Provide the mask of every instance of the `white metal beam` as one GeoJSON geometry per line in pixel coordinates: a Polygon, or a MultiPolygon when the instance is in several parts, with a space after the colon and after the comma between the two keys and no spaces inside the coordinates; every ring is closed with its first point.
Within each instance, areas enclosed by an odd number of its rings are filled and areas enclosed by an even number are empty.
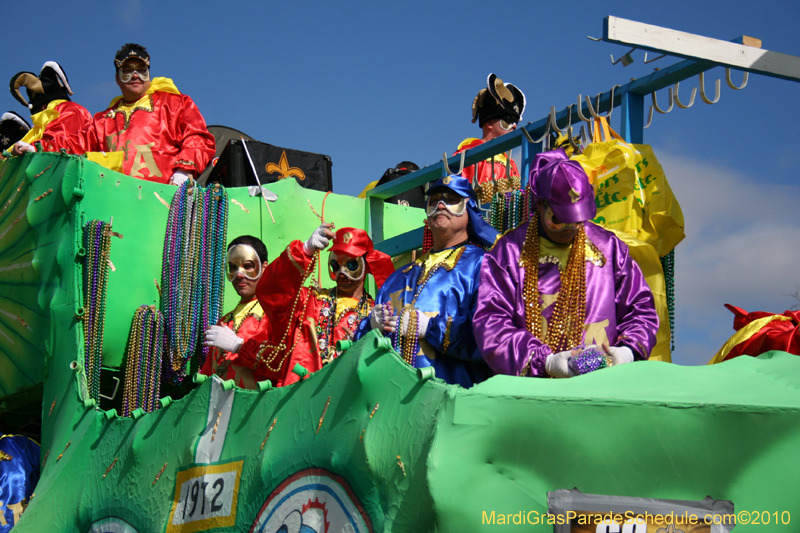
{"type": "Polygon", "coordinates": [[[800,57],[770,51],[759,48],[760,40],[750,38],[744,41],[752,46],[733,43],[615,17],[610,16],[605,19],[604,40],[632,47],[664,53],[689,59],[710,61],[727,67],[793,81],[800,81],[800,57]]]}

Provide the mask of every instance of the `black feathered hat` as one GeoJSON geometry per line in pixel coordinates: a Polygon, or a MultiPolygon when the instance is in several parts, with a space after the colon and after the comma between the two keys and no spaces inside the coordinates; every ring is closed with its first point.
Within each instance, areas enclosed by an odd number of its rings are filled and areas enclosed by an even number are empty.
{"type": "Polygon", "coordinates": [[[487,83],[487,88],[481,90],[475,98],[472,107],[472,123],[478,122],[481,127],[488,121],[495,118],[500,118],[510,122],[516,123],[520,121],[525,108],[525,97],[521,90],[509,83],[505,83],[493,73],[488,76],[487,83]]]}
{"type": "Polygon", "coordinates": [[[150,64],[150,56],[145,47],[142,46],[135,43],[126,43],[116,53],[114,61],[115,69],[119,69],[126,60],[135,58],[143,61],[149,68],[150,64]]]}
{"type": "Polygon", "coordinates": [[[23,138],[31,127],[25,119],[14,111],[9,111],[0,116],[0,147],[5,150],[23,138]]]}
{"type": "Polygon", "coordinates": [[[10,92],[18,101],[31,110],[32,114],[55,99],[70,100],[69,95],[73,94],[66,75],[61,66],[57,62],[48,61],[43,66],[39,76],[27,71],[19,72],[12,77],[10,83],[10,92]],[[29,100],[23,97],[19,89],[24,86],[29,100]]]}

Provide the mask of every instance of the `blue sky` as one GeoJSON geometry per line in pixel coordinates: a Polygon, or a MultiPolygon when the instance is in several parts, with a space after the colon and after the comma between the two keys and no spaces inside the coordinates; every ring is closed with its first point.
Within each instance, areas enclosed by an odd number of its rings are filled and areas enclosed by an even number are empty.
{"type": "MultiPolygon", "coordinates": [[[[57,60],[65,69],[75,92],[74,100],[94,113],[103,110],[118,91],[113,79],[113,54],[125,41],[146,45],[152,55],[152,75],[171,77],[181,91],[193,97],[209,124],[228,125],[270,144],[331,155],[333,162],[334,193],[354,194],[402,159],[430,165],[468,136],[478,136],[480,130],[470,122],[470,103],[490,72],[520,87],[529,99],[523,122],[539,120],[553,106],[561,110],[582,94],[594,94],[671,64],[672,59],[644,65],[639,51],[631,67],[612,66],[608,55],[625,53],[626,47],[587,40],[586,35],[601,36],[604,16],[611,15],[726,40],[745,34],[762,39],[764,49],[800,56],[800,4],[791,1],[663,2],[365,2],[159,2],[135,0],[126,2],[37,2],[34,12],[18,3],[4,9],[5,68],[7,79],[22,69],[37,72],[46,60],[57,60]]],[[[795,155],[800,136],[789,108],[800,95],[799,84],[753,75],[744,91],[733,91],[724,84],[718,105],[704,105],[699,98],[693,108],[656,116],[644,136],[662,162],[685,213],[687,239],[677,247],[677,363],[704,364],[731,334],[732,315],[721,306],[726,302],[752,310],[781,312],[798,302],[788,296],[800,283],[797,237],[800,224],[795,155]]],[[[6,92],[4,109],[25,110],[6,92]]],[[[707,76],[707,87],[725,72],[717,68],[707,76]]],[[[690,81],[680,90],[684,101],[697,81],[690,81]]]]}

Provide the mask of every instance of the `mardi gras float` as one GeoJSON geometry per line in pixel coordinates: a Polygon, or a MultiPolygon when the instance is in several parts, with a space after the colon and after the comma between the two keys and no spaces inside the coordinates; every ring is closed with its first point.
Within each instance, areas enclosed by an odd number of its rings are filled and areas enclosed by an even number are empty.
{"type": "MultiPolygon", "coordinates": [[[[190,182],[179,188],[133,179],[78,156],[54,153],[30,154],[0,162],[0,329],[5,362],[0,375],[5,413],[36,399],[41,421],[41,476],[34,493],[15,516],[15,531],[136,532],[256,531],[260,532],[481,531],[522,524],[532,531],[632,533],[744,531],[755,527],[786,531],[800,515],[796,485],[800,468],[791,458],[800,445],[800,358],[776,350],[700,368],[669,364],[669,328],[659,339],[665,357],[645,363],[622,365],[563,381],[496,376],[469,389],[444,383],[428,369],[412,369],[397,355],[388,339],[373,332],[355,344],[342,343],[343,354],[321,370],[288,387],[274,388],[266,381],[247,391],[226,380],[195,374],[203,350],[197,341],[203,324],[214,323],[224,304],[222,251],[230,235],[257,234],[271,250],[281,250],[299,234],[309,233],[320,223],[307,205],[325,206],[324,217],[342,226],[366,227],[385,252],[396,255],[421,244],[423,211],[381,200],[439,178],[454,165],[469,165],[520,145],[524,162],[535,144],[524,139],[566,126],[567,114],[554,114],[531,127],[373,189],[363,199],[306,189],[290,178],[269,184],[279,201],[268,203],[245,187],[200,186],[190,182]],[[159,311],[190,330],[174,350],[163,347],[159,311]],[[195,261],[167,267],[165,253],[195,261]],[[168,303],[178,293],[195,295],[181,305],[168,303]]],[[[666,243],[649,264],[661,265],[677,243],[674,209],[670,217],[648,219],[640,225],[666,243]]],[[[599,97],[594,108],[618,105],[656,83],[653,78],[599,97]]],[[[613,179],[599,171],[594,184],[599,198],[614,200],[613,179]]],[[[652,173],[638,176],[631,170],[636,193],[665,179],[652,173]]],[[[519,189],[497,205],[525,205],[524,179],[519,189]]],[[[499,214],[494,207],[497,225],[516,225],[524,216],[499,214]]]]}

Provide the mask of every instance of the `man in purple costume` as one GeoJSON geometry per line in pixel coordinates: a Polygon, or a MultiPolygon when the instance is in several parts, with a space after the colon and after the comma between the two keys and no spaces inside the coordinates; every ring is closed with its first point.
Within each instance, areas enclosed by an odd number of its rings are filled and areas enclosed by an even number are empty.
{"type": "Polygon", "coordinates": [[[614,365],[648,358],[655,341],[659,323],[652,294],[639,268],[630,257],[628,247],[612,233],[589,221],[597,214],[593,190],[585,172],[577,162],[570,161],[562,148],[536,156],[529,178],[538,209],[531,221],[504,235],[484,258],[481,271],[477,306],[473,322],[478,346],[490,367],[497,373],[510,375],[563,378],[575,376],[575,365],[569,362],[585,347],[595,346],[597,350],[605,353],[608,363],[614,365]],[[554,318],[563,281],[565,291],[577,296],[577,311],[586,306],[582,331],[576,329],[571,336],[570,318],[583,313],[569,314],[554,318]],[[538,293],[532,281],[527,289],[525,284],[526,268],[538,247],[538,293]],[[526,318],[525,292],[538,296],[539,306],[528,306],[536,316],[526,318]],[[585,241],[583,253],[570,253],[580,231],[585,233],[585,241]],[[585,275],[571,275],[580,265],[585,260],[585,275]],[[559,331],[568,331],[560,340],[553,342],[559,331]],[[568,268],[573,257],[578,257],[572,269],[568,268]],[[541,338],[537,338],[529,329],[538,331],[541,338]]]}

